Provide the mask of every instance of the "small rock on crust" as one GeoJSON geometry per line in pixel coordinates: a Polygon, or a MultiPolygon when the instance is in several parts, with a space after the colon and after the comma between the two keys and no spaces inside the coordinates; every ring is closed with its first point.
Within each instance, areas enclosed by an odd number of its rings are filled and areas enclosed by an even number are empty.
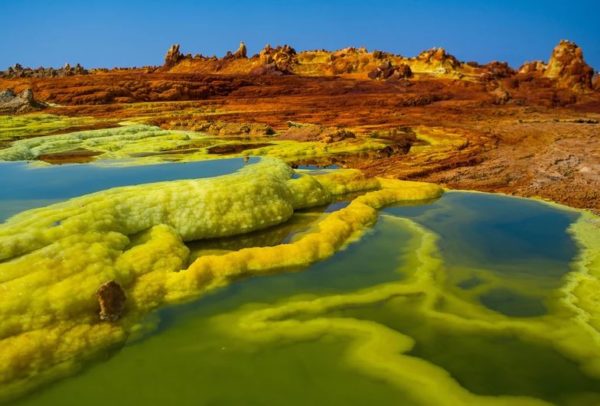
{"type": "Polygon", "coordinates": [[[107,282],[100,286],[96,293],[100,308],[99,315],[100,320],[105,321],[115,321],[119,319],[124,310],[126,298],[125,293],[121,286],[116,281],[112,280],[112,281],[107,282]]]}

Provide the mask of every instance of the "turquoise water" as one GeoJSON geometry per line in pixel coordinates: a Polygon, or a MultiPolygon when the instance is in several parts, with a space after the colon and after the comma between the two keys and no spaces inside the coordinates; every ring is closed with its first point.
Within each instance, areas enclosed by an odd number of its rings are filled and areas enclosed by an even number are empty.
{"type": "Polygon", "coordinates": [[[72,164],[56,166],[47,166],[37,167],[25,162],[0,162],[0,221],[18,212],[37,207],[41,207],[58,201],[114,187],[182,179],[191,179],[218,176],[234,172],[245,165],[258,162],[259,158],[251,158],[246,162],[240,158],[181,163],[171,163],[137,166],[106,166],[90,164],[72,164]]]}

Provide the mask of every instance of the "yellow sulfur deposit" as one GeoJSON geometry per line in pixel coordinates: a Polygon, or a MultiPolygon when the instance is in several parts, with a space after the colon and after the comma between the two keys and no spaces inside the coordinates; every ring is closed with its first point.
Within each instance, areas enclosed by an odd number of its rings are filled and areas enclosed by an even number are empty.
{"type": "Polygon", "coordinates": [[[51,133],[62,132],[66,132],[83,127],[96,126],[110,121],[106,120],[102,120],[90,117],[72,117],[38,113],[32,113],[23,115],[0,115],[0,141],[15,140],[25,137],[37,136],[51,133]]]}
{"type": "Polygon", "coordinates": [[[567,280],[562,290],[562,303],[574,314],[573,321],[586,335],[577,336],[577,340],[567,337],[561,342],[565,349],[577,357],[585,359],[584,368],[591,374],[600,377],[600,218],[587,212],[582,214],[579,220],[572,226],[570,231],[580,247],[580,254],[574,265],[573,271],[567,276],[567,280]]]}
{"type": "MultiPolygon", "coordinates": [[[[275,137],[264,137],[253,140],[245,140],[211,136],[200,132],[188,131],[165,130],[154,126],[122,121],[121,126],[110,128],[71,132],[64,134],[43,136],[31,138],[17,139],[19,134],[36,134],[31,129],[40,119],[21,120],[27,124],[22,130],[14,118],[3,121],[0,116],[0,142],[3,131],[7,134],[13,134],[15,139],[10,146],[0,150],[0,161],[34,160],[43,155],[87,151],[92,151],[97,154],[97,159],[119,159],[136,158],[136,164],[164,161],[164,159],[194,161],[219,158],[220,154],[212,153],[210,148],[214,146],[228,151],[223,154],[229,157],[258,156],[268,156],[290,161],[301,159],[381,150],[387,146],[384,142],[370,139],[355,139],[328,144],[320,142],[300,142],[288,140],[279,140],[275,137]],[[6,126],[6,130],[2,130],[2,125],[6,126]]],[[[49,123],[58,126],[62,123],[66,126],[57,115],[49,123]]]]}
{"type": "Polygon", "coordinates": [[[110,154],[111,152],[124,150],[131,152],[147,151],[154,152],[177,147],[190,140],[190,134],[182,131],[167,131],[156,127],[144,125],[125,125],[121,127],[76,132],[17,140],[8,148],[0,150],[0,160],[32,160],[43,154],[63,152],[78,148],[101,151],[110,154]]]}
{"type": "Polygon", "coordinates": [[[364,178],[358,171],[340,171],[314,176],[306,174],[296,177],[287,165],[275,159],[264,159],[233,174],[209,179],[175,181],[111,189],[16,215],[0,226],[0,288],[2,292],[0,309],[0,398],[14,396],[40,383],[71,372],[99,351],[124,342],[127,336],[138,328],[141,317],[158,306],[192,298],[241,276],[272,272],[309,264],[330,256],[376,221],[378,209],[385,205],[404,200],[420,200],[439,196],[443,189],[433,184],[364,178]],[[359,191],[370,191],[356,198],[346,207],[328,215],[292,243],[262,248],[248,248],[219,255],[200,256],[186,269],[189,253],[184,241],[230,236],[266,228],[287,221],[297,209],[330,203],[336,195],[359,191]],[[127,299],[124,316],[116,323],[99,322],[95,293],[99,286],[109,280],[115,280],[124,288],[127,299]]]}

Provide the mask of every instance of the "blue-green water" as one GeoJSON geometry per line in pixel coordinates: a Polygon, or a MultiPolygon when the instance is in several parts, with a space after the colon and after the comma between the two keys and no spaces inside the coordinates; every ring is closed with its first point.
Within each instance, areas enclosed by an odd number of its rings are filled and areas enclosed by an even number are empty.
{"type": "Polygon", "coordinates": [[[492,287],[478,298],[486,307],[510,316],[534,316],[544,314],[546,310],[544,302],[562,282],[561,277],[570,270],[570,263],[577,253],[577,247],[565,229],[580,216],[575,212],[559,210],[555,207],[531,200],[482,193],[450,192],[438,201],[416,206],[398,206],[384,209],[385,213],[415,220],[440,236],[439,246],[445,260],[450,282],[463,290],[475,289],[490,280],[485,275],[489,270],[505,280],[523,285],[523,289],[518,291],[492,287]],[[486,270],[481,272],[478,268],[486,270]]]}
{"type": "Polygon", "coordinates": [[[114,187],[182,179],[191,179],[218,176],[234,172],[247,164],[257,163],[260,158],[251,158],[247,161],[241,158],[226,159],[181,163],[171,163],[136,166],[104,166],[95,164],[72,164],[56,166],[33,166],[26,162],[0,162],[0,221],[21,211],[50,204],[62,200],[114,187]]]}

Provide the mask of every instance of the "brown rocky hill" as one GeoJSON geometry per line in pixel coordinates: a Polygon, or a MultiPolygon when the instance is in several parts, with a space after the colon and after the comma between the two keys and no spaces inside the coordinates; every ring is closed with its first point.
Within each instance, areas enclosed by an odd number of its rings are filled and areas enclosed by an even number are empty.
{"type": "Polygon", "coordinates": [[[165,58],[164,70],[175,73],[247,74],[293,74],[305,76],[344,76],[360,78],[367,78],[368,74],[384,64],[390,64],[394,66],[408,66],[413,73],[434,75],[438,77],[455,78],[480,75],[486,71],[485,67],[476,68],[460,62],[441,48],[435,48],[423,52],[413,59],[380,51],[369,51],[364,48],[347,48],[336,51],[316,50],[299,52],[287,45],[272,47],[268,45],[256,55],[247,57],[245,45],[242,43],[239,50],[234,53],[228,53],[224,58],[209,57],[198,55],[183,55],[179,50],[179,45],[172,45],[165,58]]]}
{"type": "Polygon", "coordinates": [[[434,48],[427,50],[412,58],[380,51],[369,51],[364,48],[347,48],[336,51],[315,50],[298,52],[293,48],[287,45],[275,47],[268,45],[256,55],[248,57],[244,43],[236,53],[229,52],[224,58],[186,55],[180,54],[179,45],[173,45],[166,55],[163,70],[174,73],[193,73],[237,75],[244,74],[272,75],[293,74],[304,76],[338,76],[362,79],[392,80],[410,78],[434,78],[457,79],[486,82],[514,77],[526,80],[548,78],[559,88],[566,88],[579,92],[594,89],[592,81],[594,70],[585,62],[581,48],[572,42],[563,40],[555,48],[548,63],[537,61],[524,64],[519,70],[514,70],[504,62],[493,62],[483,65],[473,62],[462,62],[442,48],[434,48]]]}

